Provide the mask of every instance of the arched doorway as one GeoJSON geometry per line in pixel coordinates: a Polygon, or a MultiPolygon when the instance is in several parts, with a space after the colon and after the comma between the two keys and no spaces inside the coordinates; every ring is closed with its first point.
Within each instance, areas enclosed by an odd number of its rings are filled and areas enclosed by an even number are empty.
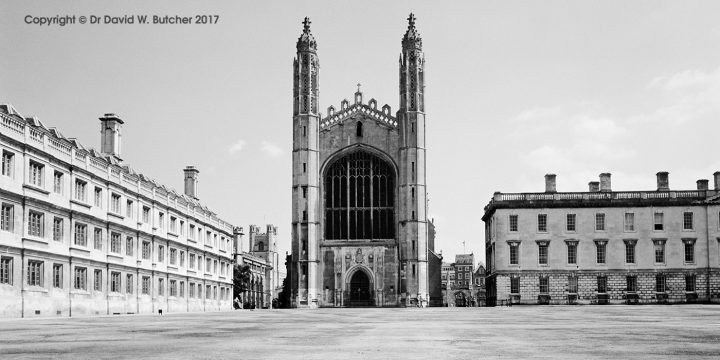
{"type": "Polygon", "coordinates": [[[460,307],[466,307],[467,305],[467,300],[466,295],[462,292],[457,292],[455,295],[455,306],[460,307]]]}
{"type": "Polygon", "coordinates": [[[371,283],[370,279],[364,271],[359,270],[354,273],[351,278],[349,284],[349,306],[373,306],[373,297],[371,283]]]}

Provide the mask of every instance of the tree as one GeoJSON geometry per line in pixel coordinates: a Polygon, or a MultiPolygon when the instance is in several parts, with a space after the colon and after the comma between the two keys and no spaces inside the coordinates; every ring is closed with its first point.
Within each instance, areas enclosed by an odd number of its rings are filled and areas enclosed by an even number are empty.
{"type": "Polygon", "coordinates": [[[249,265],[235,264],[233,270],[233,298],[240,298],[241,294],[249,290],[251,275],[251,269],[249,265]]]}

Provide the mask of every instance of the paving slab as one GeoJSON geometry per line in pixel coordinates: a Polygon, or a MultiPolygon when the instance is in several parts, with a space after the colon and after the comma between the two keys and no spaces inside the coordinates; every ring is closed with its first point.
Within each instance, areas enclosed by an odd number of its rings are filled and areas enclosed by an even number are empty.
{"type": "Polygon", "coordinates": [[[720,358],[720,306],[706,305],[612,306],[524,306],[485,308],[432,308],[277,310],[240,310],[232,312],[105,316],[83,318],[11,319],[0,320],[0,358],[17,359],[220,359],[462,359],[495,358],[510,359],[527,358],[562,359],[639,359],[720,358]]]}

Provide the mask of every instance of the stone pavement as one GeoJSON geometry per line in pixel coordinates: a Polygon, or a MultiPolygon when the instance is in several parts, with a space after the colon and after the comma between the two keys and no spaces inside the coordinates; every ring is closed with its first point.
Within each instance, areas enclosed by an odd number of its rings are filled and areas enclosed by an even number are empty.
{"type": "Polygon", "coordinates": [[[704,305],[650,306],[614,306],[543,306],[479,308],[266,310],[181,314],[108,316],[84,318],[24,319],[0,319],[0,358],[17,359],[55,358],[74,359],[116,358],[153,359],[219,359],[439,359],[516,358],[577,359],[597,358],[638,359],[718,358],[720,354],[720,306],[704,305]]]}

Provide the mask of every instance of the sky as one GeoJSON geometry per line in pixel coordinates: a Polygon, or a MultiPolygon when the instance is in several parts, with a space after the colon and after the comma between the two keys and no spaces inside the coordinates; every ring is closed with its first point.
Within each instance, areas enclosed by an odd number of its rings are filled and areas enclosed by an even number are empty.
{"type": "Polygon", "coordinates": [[[471,252],[484,261],[483,209],[495,192],[543,192],[545,173],[557,173],[557,191],[582,191],[603,172],[611,172],[613,190],[655,190],[655,172],[670,171],[670,189],[694,189],[696,179],[712,179],[713,172],[720,170],[720,158],[714,154],[720,116],[720,1],[442,1],[246,1],[1,1],[0,42],[5,45],[0,58],[0,102],[13,104],[23,116],[33,116],[89,147],[99,148],[99,116],[112,111],[124,119],[122,155],[126,164],[172,188],[182,190],[182,168],[192,164],[200,170],[199,196],[202,202],[234,225],[275,223],[279,228],[279,251],[290,249],[292,113],[292,63],[304,16],[310,16],[320,59],[320,109],[351,98],[359,82],[365,97],[398,109],[398,58],[409,12],[415,12],[426,58],[427,170],[429,213],[437,228],[436,248],[450,262],[457,253],[471,252]],[[167,25],[155,24],[75,24],[62,27],[25,24],[26,16],[220,15],[216,24],[167,25]]]}

